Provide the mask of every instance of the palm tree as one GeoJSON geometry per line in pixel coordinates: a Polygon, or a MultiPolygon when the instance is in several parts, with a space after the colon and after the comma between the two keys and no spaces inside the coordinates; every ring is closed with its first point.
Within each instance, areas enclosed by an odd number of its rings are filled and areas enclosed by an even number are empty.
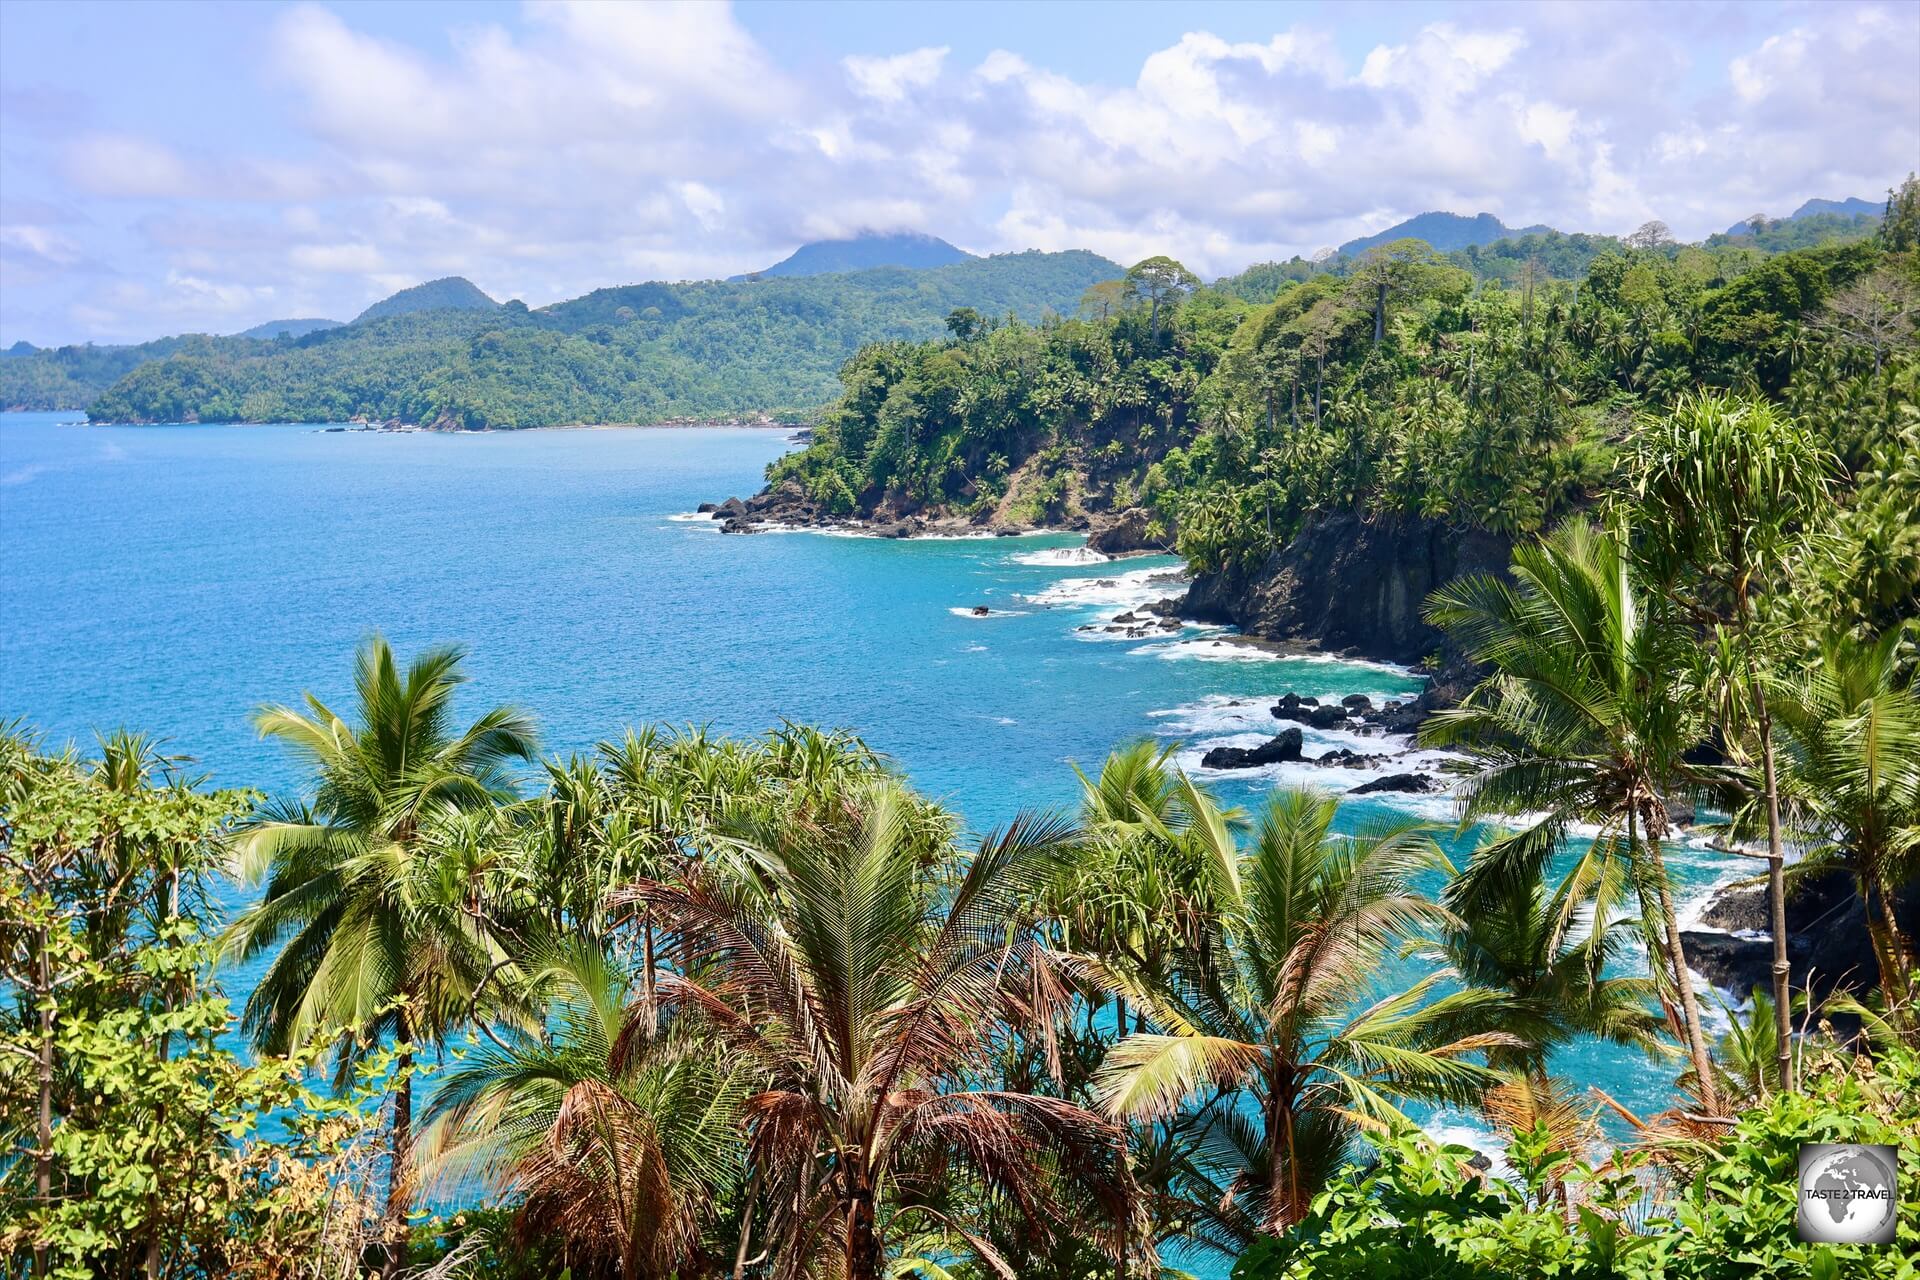
{"type": "Polygon", "coordinates": [[[1886,1004],[1897,1021],[1912,1017],[1909,981],[1916,958],[1898,918],[1896,895],[1920,870],[1920,689],[1903,670],[1900,628],[1864,642],[1837,625],[1822,641],[1818,657],[1790,687],[1777,712],[1784,733],[1783,776],[1792,815],[1815,843],[1801,863],[1802,872],[1837,863],[1850,873],[1862,899],[1886,1004]]]}
{"type": "Polygon", "coordinates": [[[635,983],[599,946],[571,944],[523,964],[530,982],[553,996],[535,1031],[503,1026],[447,1072],[426,1110],[425,1177],[453,1193],[471,1194],[476,1175],[502,1200],[518,1199],[515,1228],[519,1236],[561,1241],[563,1263],[580,1275],[608,1275],[624,1280],[668,1280],[696,1263],[703,1233],[721,1200],[739,1188],[742,1163],[736,1138],[752,1078],[689,1027],[677,1025],[638,1039],[621,1034],[634,1017],[635,983]]]}
{"type": "Polygon", "coordinates": [[[1432,974],[1403,990],[1376,997],[1380,967],[1416,930],[1453,923],[1446,912],[1414,891],[1415,877],[1446,867],[1425,826],[1413,822],[1373,826],[1352,837],[1332,833],[1336,801],[1306,791],[1286,790],[1273,795],[1244,854],[1228,844],[1213,865],[1213,896],[1219,907],[1195,945],[1176,955],[1165,977],[1144,974],[1122,962],[1087,962],[1147,1012],[1156,1031],[1132,1034],[1112,1049],[1098,1079],[1104,1108],[1117,1119],[1157,1119],[1188,1113],[1200,1135],[1192,1209],[1204,1239],[1231,1252],[1259,1233],[1277,1233],[1302,1217],[1359,1132],[1409,1123],[1400,1108],[1409,1101],[1472,1101],[1500,1077],[1468,1055],[1519,1043],[1511,1034],[1484,1030],[1507,1006],[1504,996],[1472,989],[1435,996],[1442,975],[1432,974]]]}
{"type": "Polygon", "coordinates": [[[1534,812],[1542,815],[1531,828],[1485,847],[1467,871],[1470,882],[1536,880],[1575,823],[1601,827],[1579,866],[1580,884],[1606,884],[1609,862],[1625,857],[1650,955],[1665,953],[1663,984],[1709,1111],[1717,1107],[1709,1051],[1676,917],[1662,848],[1670,827],[1665,798],[1680,785],[1682,756],[1698,738],[1688,702],[1674,683],[1690,652],[1686,635],[1649,607],[1615,538],[1576,518],[1545,540],[1514,551],[1512,584],[1487,576],[1470,577],[1439,589],[1429,598],[1427,618],[1448,630],[1467,655],[1494,670],[1459,706],[1438,713],[1421,729],[1424,744],[1465,747],[1478,766],[1462,785],[1463,822],[1534,812]]]}
{"type": "Polygon", "coordinates": [[[466,887],[445,877],[431,836],[435,822],[447,815],[493,806],[512,798],[508,762],[534,758],[533,727],[528,717],[509,706],[491,709],[459,733],[452,726],[452,697],[462,681],[460,648],[442,647],[423,652],[400,674],[388,642],[376,635],[356,655],[357,726],[308,693],[305,710],[264,706],[254,720],[262,736],[281,740],[312,769],[312,800],[267,803],[236,841],[236,871],[245,881],[267,880],[264,896],[231,925],[224,950],[240,963],[280,948],[245,1005],[244,1025],[263,1052],[282,1053],[319,1035],[348,1032],[341,1065],[360,1049],[390,1036],[398,1051],[385,1214],[385,1272],[391,1276],[404,1262],[411,1143],[413,1046],[469,1015],[472,995],[496,952],[466,909],[466,887]]]}
{"type": "Polygon", "coordinates": [[[1008,1018],[1047,1026],[1064,994],[1030,923],[1028,907],[1071,847],[1073,831],[1057,822],[1020,819],[953,868],[953,852],[929,859],[916,802],[894,783],[872,781],[844,795],[841,815],[791,816],[740,837],[744,875],[700,862],[678,883],[641,881],[615,899],[646,906],[669,930],[683,969],[659,976],[661,1003],[705,1019],[720,1038],[767,1073],[771,1082],[747,1107],[753,1174],[766,1190],[771,1249],[781,1276],[809,1274],[822,1265],[850,1280],[878,1280],[890,1248],[929,1229],[950,1230],[999,1275],[1006,1267],[976,1229],[935,1202],[956,1177],[970,1177],[1046,1232],[1048,1207],[1074,1197],[1074,1225],[1118,1257],[1126,1248],[1136,1215],[1122,1129],[1059,1098],[973,1088],[1008,1018]]]}
{"type": "Polygon", "coordinates": [[[1552,1049],[1587,1035],[1653,1054],[1661,1052],[1661,1018],[1649,1007],[1658,994],[1654,984],[1643,978],[1605,975],[1620,949],[1622,922],[1612,909],[1624,891],[1618,861],[1605,868],[1609,883],[1598,886],[1588,883],[1589,866],[1577,863],[1554,887],[1542,880],[1460,877],[1451,882],[1442,900],[1457,920],[1413,953],[1446,964],[1461,981],[1475,987],[1504,993],[1512,998],[1514,1019],[1508,1026],[1522,1044],[1488,1050],[1488,1064],[1544,1083],[1552,1049]]]}

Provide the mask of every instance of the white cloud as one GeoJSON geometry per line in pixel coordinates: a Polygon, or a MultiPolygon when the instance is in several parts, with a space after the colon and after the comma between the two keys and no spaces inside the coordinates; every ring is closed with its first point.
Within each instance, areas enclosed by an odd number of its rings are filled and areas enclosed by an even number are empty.
{"type": "Polygon", "coordinates": [[[849,56],[842,60],[851,84],[859,95],[885,103],[900,103],[912,90],[928,88],[937,80],[950,49],[944,46],[923,48],[890,57],[849,56]]]}
{"type": "Polygon", "coordinates": [[[81,258],[79,246],[72,238],[54,229],[28,224],[0,225],[0,248],[20,250],[54,266],[70,266],[81,258]]]}

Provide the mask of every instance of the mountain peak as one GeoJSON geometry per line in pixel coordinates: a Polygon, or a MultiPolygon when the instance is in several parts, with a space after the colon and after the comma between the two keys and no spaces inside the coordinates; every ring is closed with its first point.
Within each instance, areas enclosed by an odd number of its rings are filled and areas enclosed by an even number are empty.
{"type": "Polygon", "coordinates": [[[801,276],[849,272],[889,266],[916,269],[933,268],[969,260],[974,256],[936,237],[924,233],[864,231],[849,237],[812,242],[803,245],[787,258],[761,271],[729,278],[736,281],[781,276],[801,276]]]}
{"type": "Polygon", "coordinates": [[[1409,238],[1425,241],[1435,250],[1443,252],[1492,243],[1499,240],[1547,232],[1553,229],[1543,225],[1515,228],[1507,227],[1495,214],[1484,212],[1470,216],[1441,211],[1429,211],[1408,219],[1371,236],[1361,237],[1343,244],[1338,251],[1343,256],[1356,256],[1375,246],[1409,238]]]}
{"type": "Polygon", "coordinates": [[[369,307],[352,322],[357,324],[376,319],[415,312],[434,310],[495,310],[502,306],[462,276],[450,276],[403,289],[369,307]]]}

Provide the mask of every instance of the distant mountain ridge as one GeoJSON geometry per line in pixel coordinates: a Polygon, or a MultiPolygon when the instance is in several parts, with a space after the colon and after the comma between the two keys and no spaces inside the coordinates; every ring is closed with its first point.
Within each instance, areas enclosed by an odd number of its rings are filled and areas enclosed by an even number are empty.
{"type": "MultiPolygon", "coordinates": [[[[1808,199],[1790,215],[1776,221],[1795,221],[1821,214],[1832,214],[1850,218],[1865,215],[1879,217],[1885,213],[1885,202],[1855,197],[1838,200],[1819,198],[1808,199]]],[[[1731,237],[1752,234],[1751,219],[1744,219],[1729,227],[1725,233],[1731,237]]]]}
{"type": "Polygon", "coordinates": [[[268,321],[238,332],[230,336],[245,338],[270,340],[282,337],[295,338],[303,337],[307,334],[341,326],[343,322],[321,318],[305,318],[268,321]]]}
{"type": "Polygon", "coordinates": [[[1337,251],[1341,256],[1354,257],[1375,246],[1409,238],[1422,240],[1436,250],[1444,252],[1555,230],[1542,224],[1519,228],[1508,227],[1495,215],[1485,212],[1470,216],[1441,211],[1429,211],[1408,219],[1373,235],[1358,238],[1341,245],[1337,251]]]}
{"type": "Polygon", "coordinates": [[[0,405],[9,408],[85,408],[96,422],[338,422],[357,417],[461,428],[701,420],[767,413],[802,416],[833,398],[842,364],[867,342],[939,338],[956,307],[1031,320],[1074,311],[1088,287],[1121,276],[1120,266],[1089,251],[1005,253],[922,270],[887,266],[862,271],[729,282],[646,283],[607,288],[536,310],[494,301],[459,277],[401,291],[346,324],[279,341],[192,335],[112,350],[71,347],[0,359],[0,405]]]}
{"type": "Polygon", "coordinates": [[[485,311],[498,310],[502,305],[463,277],[453,276],[430,281],[401,290],[367,308],[352,323],[358,325],[373,320],[411,313],[440,310],[462,310],[485,311]]]}
{"type": "Polygon", "coordinates": [[[761,271],[728,277],[733,282],[778,277],[845,273],[881,267],[932,269],[972,260],[976,257],[932,235],[914,232],[877,233],[865,232],[851,237],[806,243],[785,259],[761,271]]]}

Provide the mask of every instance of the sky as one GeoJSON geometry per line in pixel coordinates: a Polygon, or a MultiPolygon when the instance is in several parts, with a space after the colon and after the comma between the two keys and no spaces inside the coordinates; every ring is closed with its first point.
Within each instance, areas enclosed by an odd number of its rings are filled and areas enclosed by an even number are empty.
{"type": "Polygon", "coordinates": [[[923,230],[977,253],[1087,248],[1124,263],[1166,252],[1208,277],[1331,246],[1431,208],[1620,235],[1655,217],[1694,240],[1757,212],[1781,217],[1812,196],[1878,198],[1920,163],[1920,3],[1910,0],[1761,3],[938,3],[376,3],[0,1],[0,343],[133,342],[176,332],[230,332],[276,318],[350,318],[372,301],[424,279],[463,274],[494,296],[540,306],[611,284],[723,276],[768,266],[805,241],[870,230],[923,230]]]}

